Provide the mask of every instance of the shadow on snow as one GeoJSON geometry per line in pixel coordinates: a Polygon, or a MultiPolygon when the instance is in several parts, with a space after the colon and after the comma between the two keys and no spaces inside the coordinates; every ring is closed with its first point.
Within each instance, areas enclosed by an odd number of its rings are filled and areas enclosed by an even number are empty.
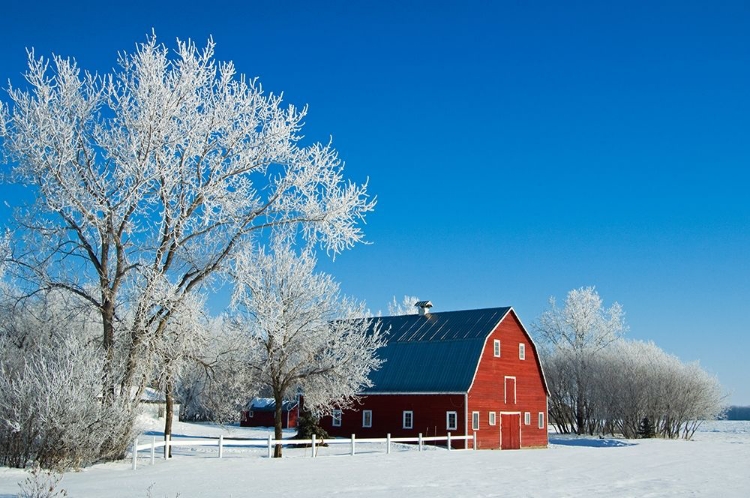
{"type": "Polygon", "coordinates": [[[625,440],[606,438],[600,438],[571,436],[549,435],[549,443],[555,445],[569,446],[590,447],[602,448],[607,447],[616,447],[633,446],[637,443],[629,442],[625,440]]]}

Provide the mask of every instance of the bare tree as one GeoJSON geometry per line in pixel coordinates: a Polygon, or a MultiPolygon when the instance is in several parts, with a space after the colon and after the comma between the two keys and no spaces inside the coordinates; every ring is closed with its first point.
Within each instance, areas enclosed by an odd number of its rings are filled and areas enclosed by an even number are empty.
{"type": "Polygon", "coordinates": [[[142,389],[152,368],[154,345],[164,337],[172,313],[188,293],[205,290],[211,277],[221,271],[239,246],[250,243],[252,233],[271,226],[297,226],[307,241],[336,253],[363,240],[359,222],[374,205],[364,186],[344,181],[342,164],[331,144],[301,145],[301,132],[307,108],[283,107],[281,95],[265,94],[257,80],[238,75],[232,62],[215,62],[213,40],[200,51],[193,42],[178,42],[174,53],[151,36],[132,53],[120,53],[118,70],[103,76],[82,72],[73,60],[55,56],[50,61],[30,53],[26,75],[29,90],[9,87],[10,106],[0,106],[0,141],[16,182],[33,187],[37,201],[28,209],[17,213],[18,232],[13,253],[16,268],[31,293],[39,289],[64,289],[84,299],[101,314],[105,400],[142,389]]]}
{"type": "Polygon", "coordinates": [[[616,302],[608,309],[604,309],[601,299],[593,286],[572,290],[568,293],[564,308],[557,308],[554,297],[550,297],[550,308],[542,314],[532,327],[548,351],[564,350],[572,363],[573,386],[570,398],[566,400],[573,412],[575,423],[573,430],[579,434],[593,431],[595,427],[587,427],[586,423],[590,400],[587,396],[589,378],[588,365],[595,354],[617,339],[625,332],[624,313],[620,305],[616,302]]]}
{"type": "MultiPolygon", "coordinates": [[[[332,409],[352,406],[362,389],[370,386],[369,373],[381,365],[375,351],[383,344],[378,325],[365,318],[365,306],[342,296],[337,283],[328,275],[315,272],[316,259],[310,249],[303,249],[299,255],[294,252],[290,237],[276,237],[270,251],[242,252],[237,258],[233,271],[236,285],[233,297],[236,325],[246,332],[253,354],[248,360],[260,383],[272,391],[275,402],[275,438],[282,439],[282,402],[303,392],[306,407],[320,415],[330,413],[332,409]]],[[[276,445],[275,457],[281,456],[281,445],[276,445]]]]}

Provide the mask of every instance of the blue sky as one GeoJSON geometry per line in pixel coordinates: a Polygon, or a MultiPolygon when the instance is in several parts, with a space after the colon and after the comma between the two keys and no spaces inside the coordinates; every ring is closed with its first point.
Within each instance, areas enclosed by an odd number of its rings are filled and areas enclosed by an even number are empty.
{"type": "MultiPolygon", "coordinates": [[[[340,281],[345,292],[366,301],[373,311],[386,310],[389,299],[409,294],[434,301],[434,311],[512,305],[528,326],[546,308],[549,295],[562,300],[570,289],[594,284],[607,305],[618,300],[626,311],[632,339],[652,340],[684,361],[697,361],[720,378],[733,403],[750,405],[750,173],[750,5],[746,2],[519,2],[515,1],[413,2],[135,2],[115,4],[104,2],[10,2],[0,20],[0,81],[20,84],[28,46],[41,55],[75,56],[81,67],[105,73],[115,65],[117,50],[131,50],[154,29],[162,42],[191,38],[202,45],[210,34],[217,43],[217,59],[234,61],[240,72],[259,77],[266,91],[284,92],[286,102],[311,106],[304,133],[312,140],[332,140],[346,163],[347,177],[368,183],[379,203],[364,227],[371,245],[358,247],[320,265],[340,281]]],[[[0,221],[10,212],[1,206],[0,221]]]]}

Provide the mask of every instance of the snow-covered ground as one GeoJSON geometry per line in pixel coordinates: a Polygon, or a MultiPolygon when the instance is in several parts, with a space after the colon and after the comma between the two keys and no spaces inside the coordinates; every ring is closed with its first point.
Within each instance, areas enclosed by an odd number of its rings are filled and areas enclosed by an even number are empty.
{"type": "MultiPolygon", "coordinates": [[[[60,485],[72,498],[127,497],[222,497],[267,496],[272,493],[301,496],[435,497],[450,496],[535,496],[543,497],[588,496],[677,496],[750,497],[750,422],[705,422],[692,441],[632,440],[563,437],[552,435],[550,447],[545,450],[499,451],[448,451],[433,448],[421,453],[412,447],[400,446],[387,456],[382,446],[358,444],[356,457],[347,456],[348,447],[321,448],[317,459],[310,458],[310,449],[285,450],[285,459],[267,460],[264,449],[227,448],[221,460],[215,448],[179,448],[172,460],[157,459],[153,467],[145,451],[134,472],[130,461],[102,464],[81,471],[66,473],[60,485]]],[[[178,423],[174,430],[175,434],[199,436],[267,437],[268,431],[235,427],[226,429],[210,425],[178,423]]],[[[16,469],[0,468],[0,498],[16,496],[27,473],[16,469]]],[[[155,425],[149,430],[159,431],[155,425]]]]}

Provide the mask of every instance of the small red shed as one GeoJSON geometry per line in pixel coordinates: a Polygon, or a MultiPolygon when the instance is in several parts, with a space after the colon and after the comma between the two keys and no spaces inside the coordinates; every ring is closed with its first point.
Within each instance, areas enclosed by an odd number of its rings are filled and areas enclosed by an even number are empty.
{"type": "MultiPolygon", "coordinates": [[[[420,314],[379,318],[382,329],[388,332],[386,345],[378,351],[384,362],[380,369],[371,373],[372,387],[362,392],[361,402],[356,410],[335,411],[333,415],[322,419],[321,426],[333,436],[384,437],[389,433],[394,437],[416,436],[471,435],[476,432],[478,449],[515,449],[547,446],[547,386],[535,345],[513,309],[509,307],[434,313],[429,312],[430,302],[420,302],[420,314]]],[[[461,441],[455,446],[468,447],[470,443],[461,441]]]]}
{"type": "MultiPolygon", "coordinates": [[[[274,427],[275,423],[274,419],[275,415],[275,400],[272,398],[253,398],[241,412],[241,416],[240,425],[244,427],[274,427]]],[[[282,405],[282,428],[284,429],[297,427],[299,415],[299,401],[284,401],[282,405]]]]}

